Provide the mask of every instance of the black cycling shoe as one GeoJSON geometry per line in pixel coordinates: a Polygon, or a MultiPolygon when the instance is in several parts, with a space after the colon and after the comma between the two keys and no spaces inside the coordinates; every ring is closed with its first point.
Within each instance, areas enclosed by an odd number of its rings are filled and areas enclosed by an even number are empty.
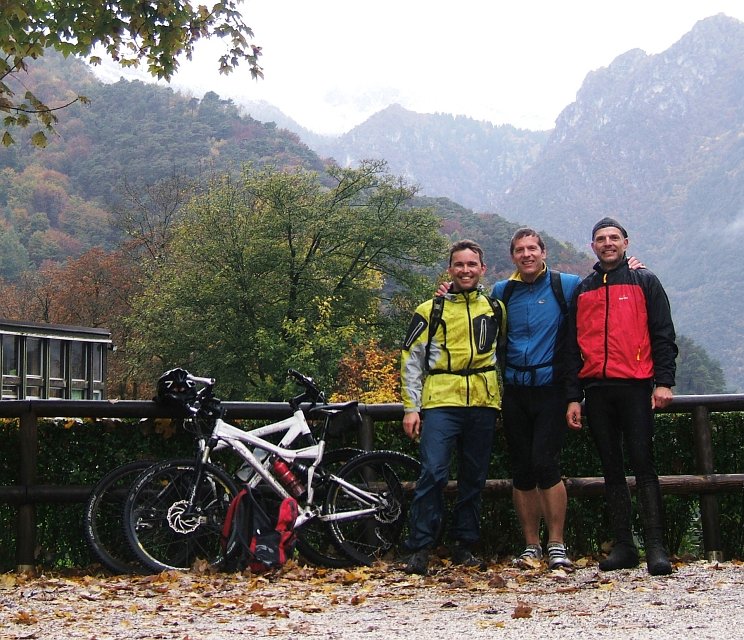
{"type": "Polygon", "coordinates": [[[470,549],[466,546],[456,545],[451,557],[453,564],[454,564],[466,567],[474,567],[485,568],[486,564],[483,560],[474,555],[470,549]]]}
{"type": "Polygon", "coordinates": [[[430,553],[430,551],[427,547],[411,554],[408,560],[408,562],[403,571],[408,574],[427,575],[430,553]]]}

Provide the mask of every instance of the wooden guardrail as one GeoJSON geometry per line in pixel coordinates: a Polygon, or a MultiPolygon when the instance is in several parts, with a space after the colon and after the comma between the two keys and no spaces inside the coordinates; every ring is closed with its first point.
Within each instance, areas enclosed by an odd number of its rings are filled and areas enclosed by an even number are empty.
{"type": "MultiPolygon", "coordinates": [[[[173,417],[172,410],[150,401],[28,400],[0,401],[0,417],[18,418],[20,423],[20,468],[17,486],[0,487],[0,502],[17,505],[16,559],[19,571],[33,568],[36,541],[36,505],[40,503],[86,502],[91,487],[75,485],[57,486],[38,484],[38,418],[144,418],[173,417]]],[[[695,443],[695,475],[660,476],[663,494],[699,494],[704,548],[708,560],[721,559],[722,551],[717,493],[744,489],[744,474],[716,474],[714,470],[710,412],[744,411],[744,395],[739,394],[677,396],[664,413],[691,413],[695,443]]],[[[370,450],[373,445],[374,421],[402,421],[403,411],[401,404],[359,404],[363,424],[359,434],[359,446],[370,450]]],[[[292,414],[287,403],[224,402],[229,418],[278,420],[292,414]]],[[[569,496],[583,496],[602,495],[604,488],[602,477],[567,478],[565,482],[569,496]]],[[[486,492],[507,496],[511,494],[511,479],[489,479],[486,486],[486,492]]],[[[635,486],[634,477],[628,481],[632,491],[635,486]]]]}

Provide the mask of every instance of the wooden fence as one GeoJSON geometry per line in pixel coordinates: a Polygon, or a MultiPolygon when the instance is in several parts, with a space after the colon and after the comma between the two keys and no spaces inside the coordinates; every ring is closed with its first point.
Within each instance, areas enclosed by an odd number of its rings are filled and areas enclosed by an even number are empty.
{"type": "MultiPolygon", "coordinates": [[[[33,568],[36,541],[36,504],[86,502],[91,486],[67,485],[38,485],[38,418],[152,418],[173,416],[171,411],[151,401],[0,400],[0,417],[20,419],[20,470],[16,486],[0,487],[0,503],[17,505],[16,556],[18,571],[33,568]]],[[[663,494],[699,494],[704,550],[709,560],[721,559],[722,551],[717,492],[744,490],[744,473],[730,474],[716,474],[714,469],[710,417],[711,412],[744,411],[744,395],[737,394],[677,396],[665,413],[691,413],[695,445],[695,475],[660,476],[663,494]]],[[[402,404],[359,404],[364,423],[359,434],[359,447],[371,449],[374,443],[374,423],[378,421],[401,421],[403,415],[402,404]]],[[[225,402],[225,406],[231,418],[277,420],[291,415],[287,403],[225,402]]],[[[565,482],[569,496],[594,496],[603,493],[604,485],[602,477],[567,478],[565,482]]],[[[505,496],[511,493],[511,479],[489,479],[485,491],[505,496]]],[[[628,481],[633,491],[635,482],[632,476],[628,481]]]]}

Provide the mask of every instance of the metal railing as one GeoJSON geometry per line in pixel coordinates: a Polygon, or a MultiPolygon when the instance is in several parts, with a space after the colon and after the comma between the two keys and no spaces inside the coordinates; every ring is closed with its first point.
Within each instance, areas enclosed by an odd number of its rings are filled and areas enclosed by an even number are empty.
{"type": "MultiPolygon", "coordinates": [[[[92,487],[76,485],[38,485],[38,418],[146,418],[173,417],[173,410],[150,401],[23,400],[0,401],[0,417],[20,419],[19,445],[20,468],[17,486],[0,487],[0,502],[17,505],[16,559],[19,571],[33,568],[36,541],[36,504],[85,502],[92,487]]],[[[744,474],[716,474],[714,470],[710,412],[744,411],[744,395],[739,394],[677,396],[664,413],[691,413],[695,445],[695,475],[660,476],[662,493],[675,494],[699,494],[704,550],[709,561],[722,558],[719,509],[716,493],[744,489],[744,474]]],[[[359,404],[363,422],[359,435],[359,447],[372,449],[375,421],[402,421],[403,411],[401,404],[359,404]]],[[[287,403],[224,402],[230,418],[279,420],[292,414],[287,403]]],[[[600,476],[565,479],[567,491],[570,496],[588,496],[601,495],[605,484],[600,476]]],[[[489,479],[486,486],[486,492],[507,496],[511,493],[511,479],[489,479]]],[[[632,491],[636,483],[631,476],[628,480],[632,491]]],[[[448,490],[453,490],[455,483],[451,482],[448,490]]]]}

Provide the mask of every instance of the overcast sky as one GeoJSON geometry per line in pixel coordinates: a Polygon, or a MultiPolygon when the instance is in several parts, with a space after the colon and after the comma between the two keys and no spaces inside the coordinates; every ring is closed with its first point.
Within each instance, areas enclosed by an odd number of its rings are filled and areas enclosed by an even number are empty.
{"type": "Polygon", "coordinates": [[[253,43],[263,47],[264,80],[253,81],[246,67],[226,77],[216,73],[220,41],[201,47],[192,63],[185,62],[171,84],[176,88],[187,86],[197,96],[210,89],[225,98],[267,101],[305,127],[318,133],[343,133],[393,102],[420,113],[451,113],[534,130],[552,128],[559,113],[573,100],[588,72],[609,65],[618,55],[637,47],[652,55],[667,49],[702,19],[721,12],[744,21],[744,0],[461,0],[377,0],[362,2],[351,0],[243,0],[243,15],[255,33],[253,43]]]}

